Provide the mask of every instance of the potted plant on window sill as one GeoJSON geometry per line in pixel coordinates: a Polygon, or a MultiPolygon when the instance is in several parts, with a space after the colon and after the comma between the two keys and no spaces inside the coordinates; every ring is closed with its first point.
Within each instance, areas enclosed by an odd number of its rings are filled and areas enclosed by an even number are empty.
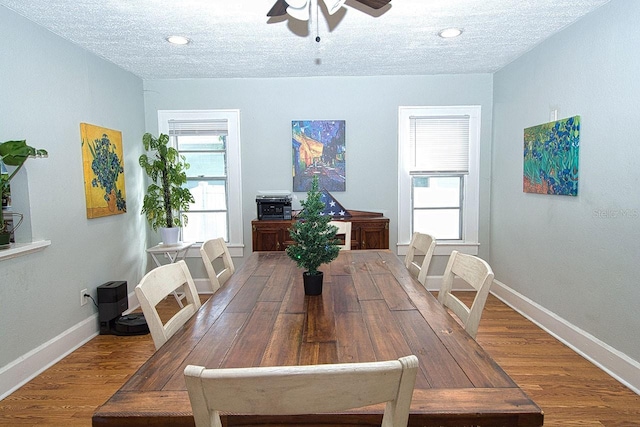
{"type": "Polygon", "coordinates": [[[145,150],[152,152],[148,154],[142,154],[139,159],[139,163],[151,180],[144,197],[142,211],[154,231],[160,230],[163,244],[168,245],[176,244],[178,240],[180,227],[187,224],[188,217],[185,213],[189,208],[190,203],[194,203],[194,199],[189,189],[183,186],[187,181],[186,171],[190,166],[176,149],[169,145],[169,136],[161,133],[157,139],[151,133],[145,133],[143,137],[143,143],[145,150]]]}
{"type": "MultiPolygon", "coordinates": [[[[13,140],[0,143],[0,160],[7,166],[14,166],[15,168],[11,173],[5,174],[0,174],[0,192],[3,197],[8,193],[11,180],[22,167],[28,158],[47,157],[48,155],[47,151],[43,149],[37,149],[27,145],[25,140],[13,140]]],[[[2,210],[0,208],[0,249],[5,249],[10,247],[11,232],[16,230],[17,226],[14,226],[12,230],[8,229],[2,210]]]]}
{"type": "Polygon", "coordinates": [[[290,235],[295,244],[286,248],[287,255],[301,267],[307,270],[303,274],[303,279],[306,295],[321,295],[322,289],[323,273],[317,269],[321,264],[328,263],[337,258],[340,248],[336,245],[340,242],[336,238],[337,227],[328,224],[332,217],[322,214],[324,207],[319,190],[318,177],[314,176],[311,187],[307,194],[307,199],[301,202],[303,209],[298,215],[298,220],[291,226],[290,235]]]}

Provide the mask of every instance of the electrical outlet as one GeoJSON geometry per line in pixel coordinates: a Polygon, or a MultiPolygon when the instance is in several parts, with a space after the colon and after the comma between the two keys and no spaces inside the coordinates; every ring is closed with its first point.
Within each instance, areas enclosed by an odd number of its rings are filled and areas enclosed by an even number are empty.
{"type": "Polygon", "coordinates": [[[80,293],[81,294],[80,299],[80,305],[82,306],[86,305],[88,301],[87,302],[88,298],[84,295],[89,293],[88,292],[87,289],[82,289],[80,293]]]}

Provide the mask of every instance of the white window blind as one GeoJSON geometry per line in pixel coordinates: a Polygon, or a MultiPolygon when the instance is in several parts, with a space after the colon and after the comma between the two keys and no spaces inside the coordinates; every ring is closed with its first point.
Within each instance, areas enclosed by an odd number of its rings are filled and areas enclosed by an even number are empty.
{"type": "Polygon", "coordinates": [[[452,172],[469,174],[469,116],[437,116],[421,117],[411,116],[409,121],[410,129],[409,135],[410,151],[410,173],[417,173],[452,172]]]}
{"type": "Polygon", "coordinates": [[[228,134],[228,120],[169,120],[169,136],[186,136],[205,135],[222,136],[228,134]]]}

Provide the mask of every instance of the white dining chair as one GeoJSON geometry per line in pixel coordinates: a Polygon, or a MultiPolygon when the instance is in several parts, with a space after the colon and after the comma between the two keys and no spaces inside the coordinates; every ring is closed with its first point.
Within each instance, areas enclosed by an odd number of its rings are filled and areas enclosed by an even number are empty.
{"type": "Polygon", "coordinates": [[[152,337],[156,350],[160,347],[184,325],[200,307],[201,303],[193,280],[185,261],[181,260],[175,263],[165,265],[155,268],[144,276],[135,288],[135,293],[141,307],[152,337]],[[179,289],[183,292],[186,302],[180,310],[163,324],[156,307],[161,300],[179,289]]]}
{"type": "Polygon", "coordinates": [[[424,233],[414,232],[406,255],[405,256],[405,265],[411,275],[415,278],[426,288],[426,282],[428,269],[433,255],[436,244],[436,239],[431,235],[424,233]],[[422,260],[418,259],[422,256],[422,260]]]}
{"type": "Polygon", "coordinates": [[[231,276],[236,271],[228,248],[223,238],[216,238],[205,241],[200,248],[200,252],[210,283],[211,291],[215,293],[231,276]]]}
{"type": "Polygon", "coordinates": [[[351,235],[352,223],[348,221],[331,221],[327,224],[337,227],[338,231],[336,232],[336,236],[344,235],[344,245],[338,245],[340,248],[340,250],[351,250],[351,235]]]}
{"type": "Polygon", "coordinates": [[[395,360],[378,362],[242,368],[212,369],[190,365],[185,368],[184,373],[196,427],[221,427],[220,412],[248,415],[299,415],[339,411],[387,402],[382,421],[382,427],[395,427],[406,426],[418,367],[417,356],[411,355],[395,360]]]}
{"type": "Polygon", "coordinates": [[[470,255],[460,253],[454,250],[451,254],[443,276],[441,288],[438,294],[438,301],[453,312],[462,322],[466,331],[475,339],[483,309],[492,283],[494,278],[494,274],[488,263],[480,258],[470,255]],[[453,282],[456,277],[463,280],[474,288],[476,292],[472,305],[469,307],[454,295],[452,293],[453,282]]]}

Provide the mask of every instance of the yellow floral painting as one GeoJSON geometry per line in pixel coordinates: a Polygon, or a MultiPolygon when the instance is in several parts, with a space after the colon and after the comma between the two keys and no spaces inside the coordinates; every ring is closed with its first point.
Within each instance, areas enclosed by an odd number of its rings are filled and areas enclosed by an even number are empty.
{"type": "Polygon", "coordinates": [[[120,131],[105,128],[85,123],[80,124],[82,144],[82,151],[87,218],[96,218],[111,215],[126,213],[126,199],[122,139],[122,135],[120,131]]]}

